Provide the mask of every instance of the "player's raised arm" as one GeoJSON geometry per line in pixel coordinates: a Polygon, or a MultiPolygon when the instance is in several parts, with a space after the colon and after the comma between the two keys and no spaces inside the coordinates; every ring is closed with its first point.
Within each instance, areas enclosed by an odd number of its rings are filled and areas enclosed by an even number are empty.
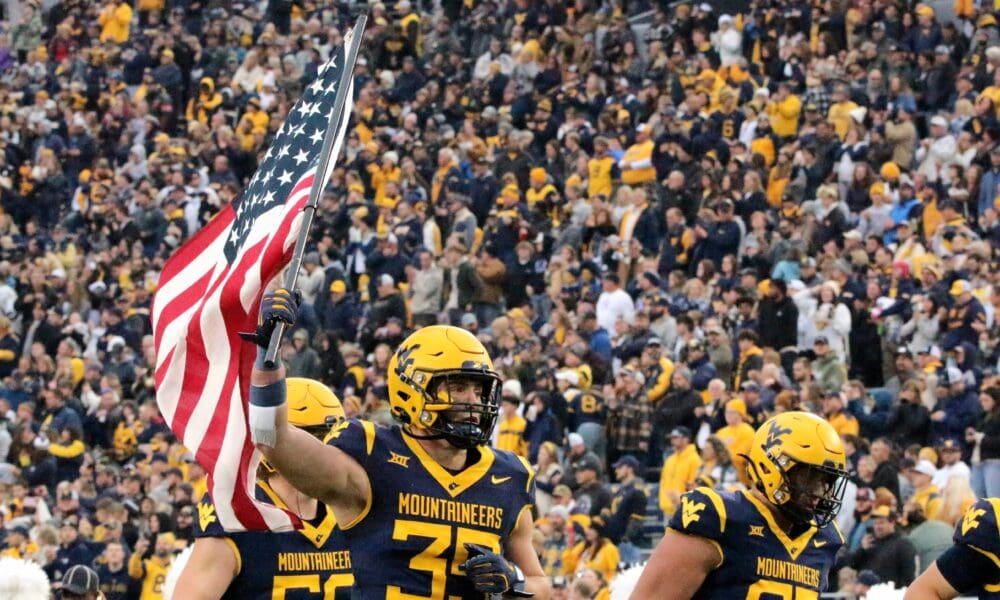
{"type": "Polygon", "coordinates": [[[688,600],[697,593],[709,573],[718,566],[722,559],[717,546],[707,539],[674,531],[668,530],[651,556],[631,596],[631,600],[688,600]]]}
{"type": "Polygon", "coordinates": [[[995,498],[984,498],[979,500],[968,509],[954,535],[953,545],[944,552],[907,588],[905,600],[949,600],[960,595],[983,598],[994,596],[987,589],[994,587],[1000,579],[1000,542],[996,534],[1000,502],[995,498]]]}
{"type": "Polygon", "coordinates": [[[298,490],[329,505],[333,510],[338,522],[350,522],[365,509],[371,492],[368,477],[362,466],[341,450],[324,444],[308,433],[288,424],[284,367],[280,364],[274,369],[265,369],[263,355],[271,333],[279,320],[293,326],[297,310],[297,300],[288,290],[280,289],[263,297],[258,328],[252,339],[259,347],[257,361],[252,372],[250,398],[250,419],[252,428],[261,424],[274,422],[274,446],[258,443],[258,447],[272,466],[298,490]]]}

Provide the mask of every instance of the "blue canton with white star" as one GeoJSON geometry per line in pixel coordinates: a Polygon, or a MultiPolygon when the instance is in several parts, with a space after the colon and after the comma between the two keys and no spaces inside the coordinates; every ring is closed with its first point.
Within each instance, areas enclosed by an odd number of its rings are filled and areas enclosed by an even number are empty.
{"type": "MultiPolygon", "coordinates": [[[[345,46],[334,49],[330,60],[319,68],[317,77],[306,89],[304,94],[291,110],[246,188],[234,205],[236,216],[224,247],[224,254],[228,263],[232,265],[259,216],[284,203],[302,178],[318,164],[323,141],[328,127],[344,65],[345,46]]],[[[276,224],[261,224],[272,227],[276,224]]]]}

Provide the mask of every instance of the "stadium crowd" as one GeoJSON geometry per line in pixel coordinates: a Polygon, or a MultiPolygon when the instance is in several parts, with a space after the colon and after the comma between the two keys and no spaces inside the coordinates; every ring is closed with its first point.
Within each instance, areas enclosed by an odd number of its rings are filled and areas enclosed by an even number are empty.
{"type": "MultiPolygon", "coordinates": [[[[845,439],[853,475],[838,522],[846,540],[833,588],[851,592],[884,580],[906,585],[948,545],[957,522],[976,497],[1000,496],[1000,349],[995,319],[1000,300],[1000,28],[991,4],[956,0],[953,16],[939,20],[932,6],[894,0],[756,1],[729,15],[721,3],[575,0],[402,1],[368,6],[370,19],[357,68],[354,122],[321,205],[301,271],[301,325],[281,347],[289,375],[323,380],[338,393],[348,414],[389,423],[385,378],[390,353],[413,328],[442,321],[461,326],[483,339],[506,380],[495,444],[537,464],[537,549],[562,598],[602,598],[620,563],[639,562],[686,490],[699,486],[737,490],[747,483],[742,461],[756,425],[778,411],[807,410],[825,416],[845,439]]],[[[76,563],[95,566],[106,598],[158,599],[171,556],[189,543],[206,472],[173,438],[155,406],[150,305],[165,258],[239,194],[294,103],[354,18],[344,2],[193,0],[29,0],[6,7],[0,42],[0,555],[37,559],[55,583],[76,563]]]]}

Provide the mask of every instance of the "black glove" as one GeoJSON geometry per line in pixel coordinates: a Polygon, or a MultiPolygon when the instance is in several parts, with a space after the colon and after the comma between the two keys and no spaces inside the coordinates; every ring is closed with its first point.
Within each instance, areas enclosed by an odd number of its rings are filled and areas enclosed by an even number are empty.
{"type": "Polygon", "coordinates": [[[510,593],[522,597],[530,597],[534,595],[524,591],[524,577],[520,570],[502,556],[485,547],[475,544],[465,543],[470,558],[459,567],[473,583],[477,591],[486,594],[499,594],[510,593]]]}
{"type": "Polygon", "coordinates": [[[298,291],[292,293],[282,287],[273,292],[265,294],[261,302],[257,327],[255,332],[240,332],[240,337],[246,341],[250,341],[263,348],[267,348],[272,334],[279,321],[291,326],[295,324],[298,307],[301,297],[298,291]]]}

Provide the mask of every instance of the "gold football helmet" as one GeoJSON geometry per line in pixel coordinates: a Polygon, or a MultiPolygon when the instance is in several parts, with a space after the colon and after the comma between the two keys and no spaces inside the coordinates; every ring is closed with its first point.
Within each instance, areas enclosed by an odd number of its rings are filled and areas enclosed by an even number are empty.
{"type": "Polygon", "coordinates": [[[338,397],[329,387],[318,381],[306,378],[293,378],[286,379],[289,424],[304,430],[322,439],[334,424],[345,419],[346,415],[338,397]]]}
{"type": "Polygon", "coordinates": [[[773,504],[794,521],[803,524],[814,524],[821,527],[829,523],[839,512],[847,480],[846,459],[841,439],[832,426],[822,418],[806,412],[792,411],[779,414],[769,419],[756,431],[747,460],[747,473],[754,486],[773,504]]]}
{"type": "MultiPolygon", "coordinates": [[[[328,387],[322,383],[313,379],[292,377],[285,380],[289,424],[305,431],[321,441],[336,423],[346,420],[346,414],[337,395],[328,387]]],[[[263,470],[258,470],[258,476],[266,478],[268,473],[273,473],[274,469],[265,458],[261,458],[260,466],[263,470]]]]}
{"type": "Polygon", "coordinates": [[[391,358],[388,367],[388,396],[393,415],[404,424],[411,424],[428,431],[430,435],[416,436],[413,431],[407,431],[411,435],[428,439],[447,439],[454,447],[471,448],[488,442],[497,420],[501,387],[501,381],[485,348],[479,340],[468,331],[454,326],[435,325],[422,328],[411,334],[400,346],[391,358]],[[479,390],[479,402],[454,402],[449,391],[456,382],[474,383],[479,390]]]}

